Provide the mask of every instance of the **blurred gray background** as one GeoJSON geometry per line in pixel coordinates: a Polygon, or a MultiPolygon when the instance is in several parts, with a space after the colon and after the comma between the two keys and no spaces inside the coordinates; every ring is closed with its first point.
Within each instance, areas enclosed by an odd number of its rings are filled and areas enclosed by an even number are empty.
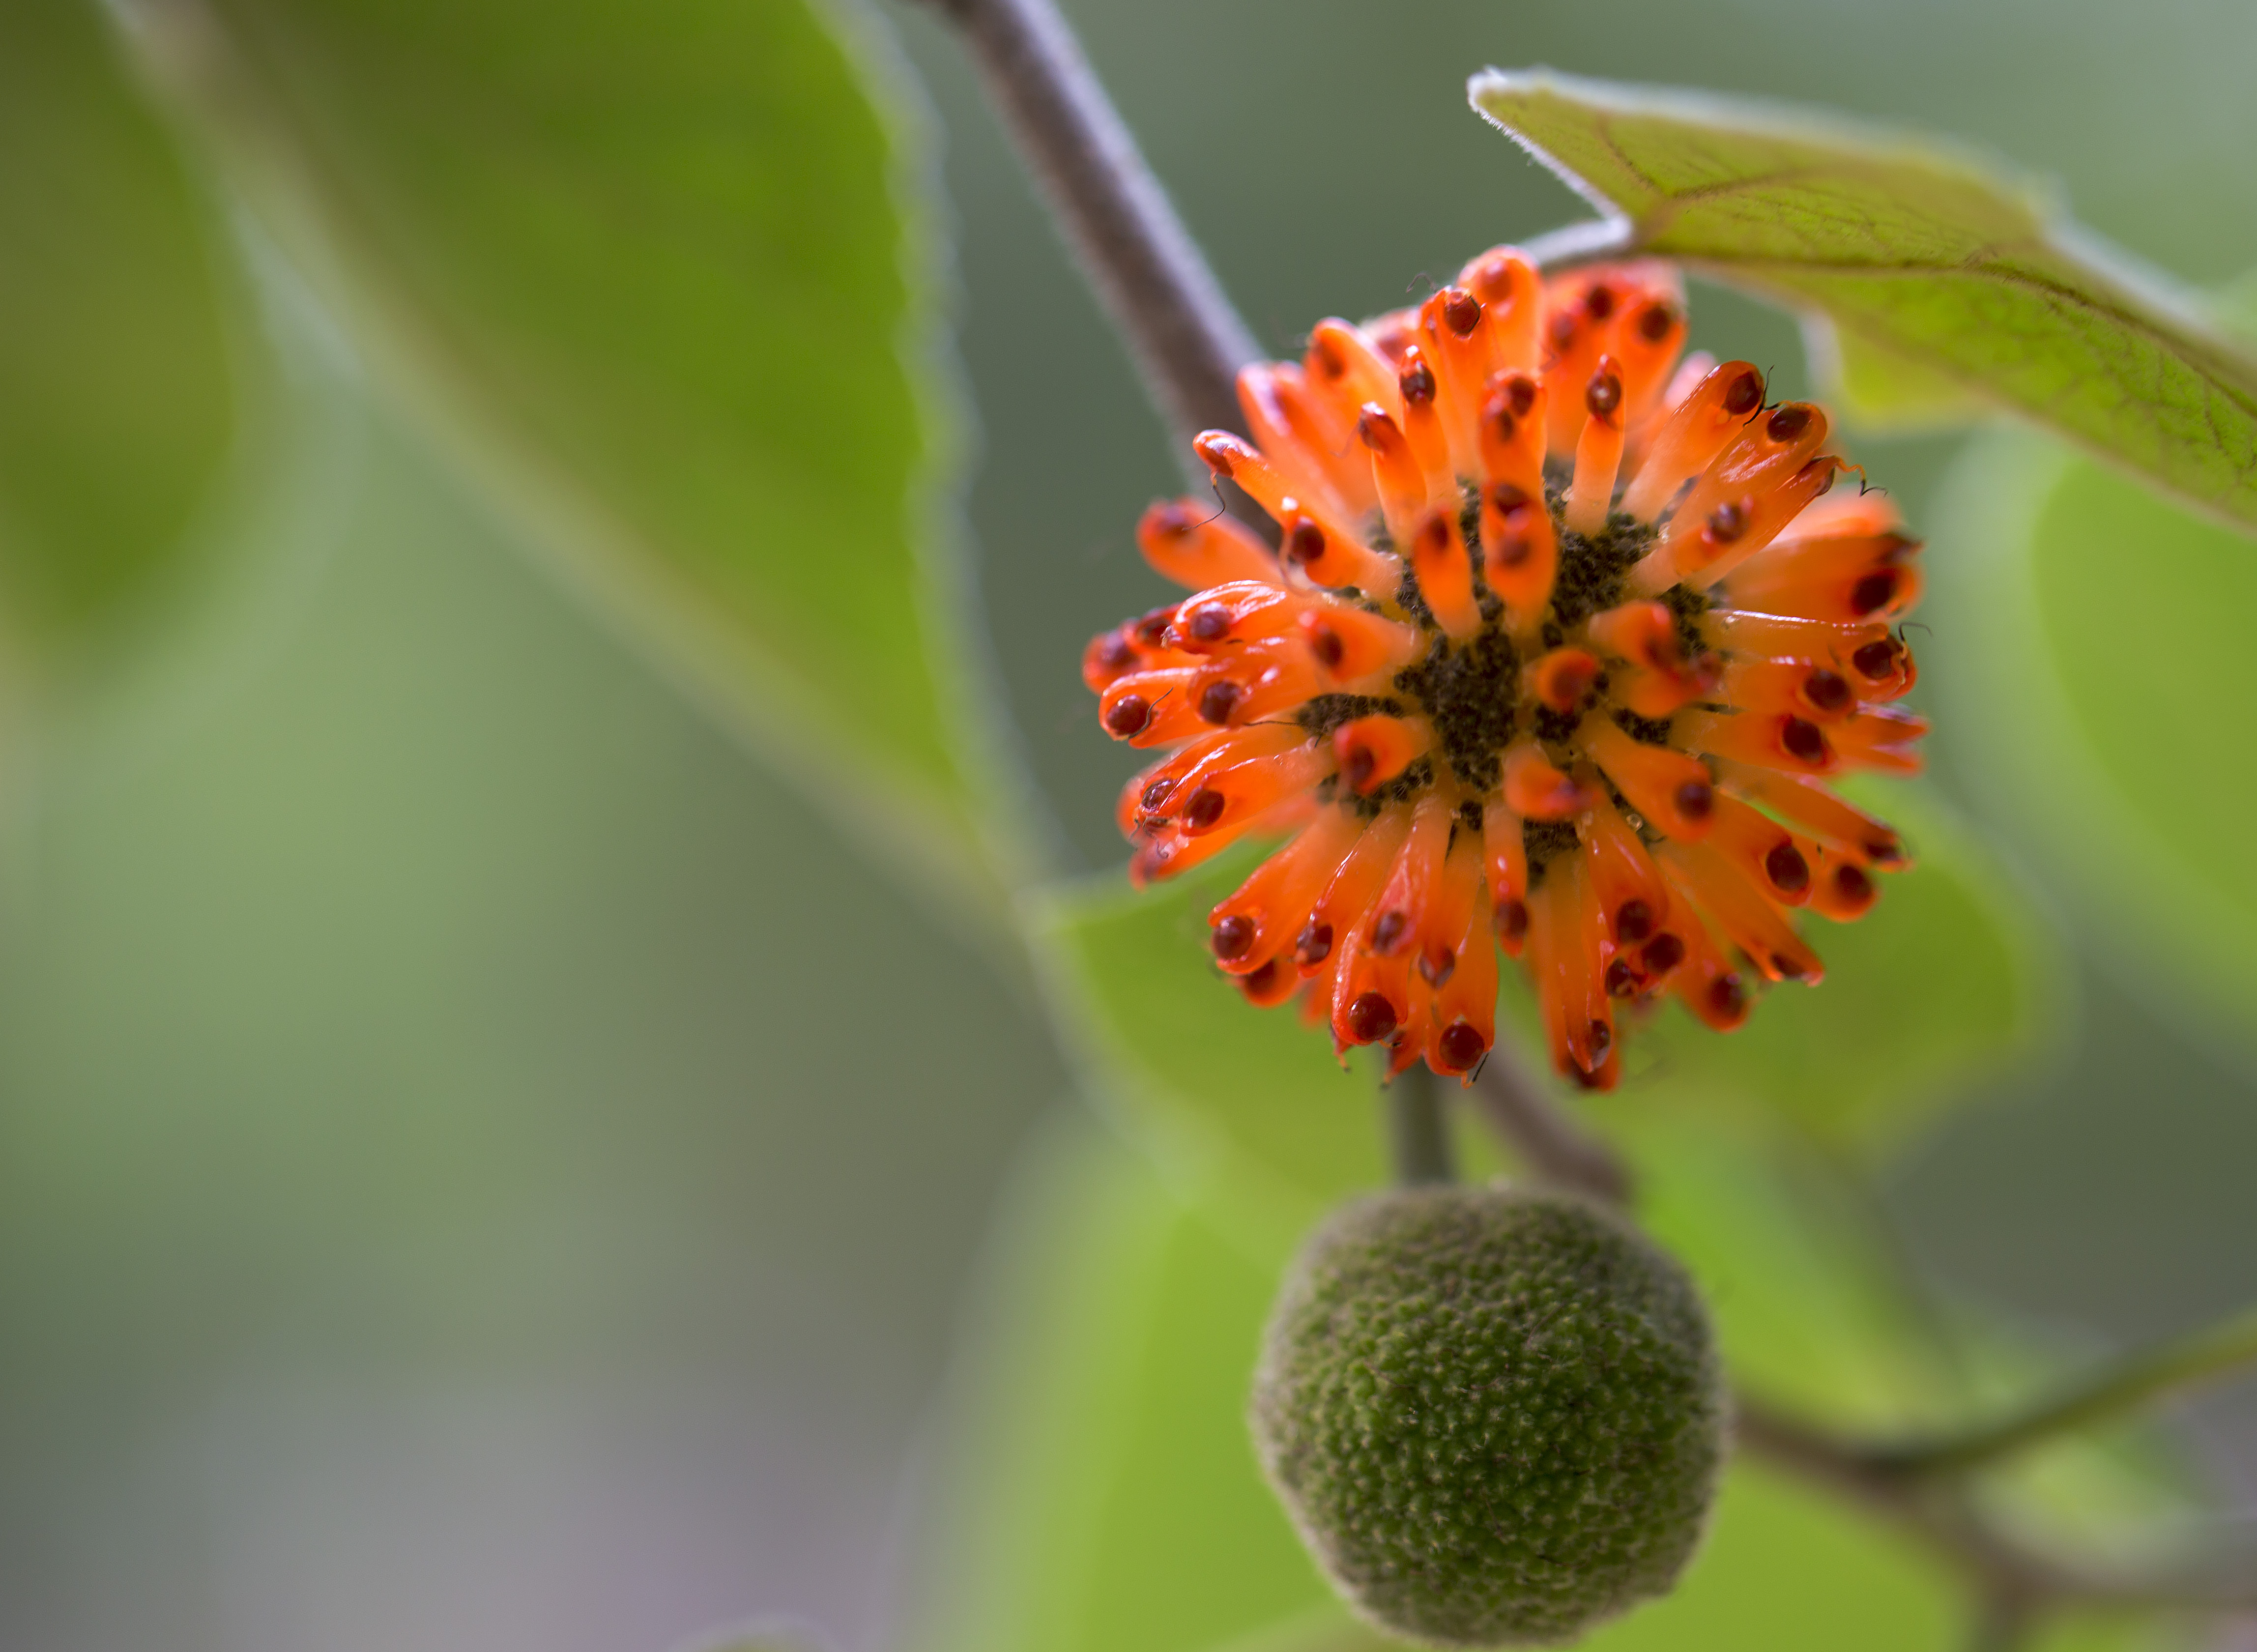
{"type": "MultiPolygon", "coordinates": [[[[0,1644],[30,1652],[225,1648],[236,1652],[655,1652],[749,1613],[803,1613],[854,1650],[882,1645],[908,1549],[930,1416],[990,1204],[1031,1121],[1066,1094],[1062,1060],[1017,990],[844,851],[807,808],[554,591],[466,491],[380,413],[345,405],[326,429],[322,487],[258,518],[270,550],[190,639],[32,749],[6,824],[0,996],[0,1644]]],[[[2257,9],[2218,0],[1851,3],[1340,4],[1328,0],[1070,4],[1094,59],[1263,341],[1282,350],[1319,315],[1368,313],[1422,293],[1476,248],[1579,215],[1574,201],[1464,108],[1469,70],[1525,62],[1822,103],[1958,133],[2061,178],[2085,221],[2188,279],[2212,283],[2257,263],[2257,9]]],[[[1178,468],[941,26],[908,5],[889,13],[928,84],[957,239],[960,349],[982,447],[968,502],[999,663],[1071,871],[1121,859],[1107,813],[1127,756],[1099,735],[1075,663],[1089,633],[1157,599],[1128,530],[1178,468]]],[[[1895,1175],[1890,1205],[1937,1280],[2096,1344],[2165,1332],[2257,1295],[2257,1101],[2246,1067],[2086,968],[2086,1007],[2062,1068],[1966,1112],[1895,1175]]],[[[1696,341],[1803,379],[1793,326],[1728,294],[1695,294],[1696,341]]],[[[1917,521],[1951,446],[1933,439],[1860,446],[1917,521]]],[[[2257,1457],[2257,1401],[2246,1388],[2204,1408],[2222,1472],[2257,1457]]]]}

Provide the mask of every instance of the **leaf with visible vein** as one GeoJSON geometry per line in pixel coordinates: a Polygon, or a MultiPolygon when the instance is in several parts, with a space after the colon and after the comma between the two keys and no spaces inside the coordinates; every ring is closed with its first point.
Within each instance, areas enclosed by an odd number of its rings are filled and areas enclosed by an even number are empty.
{"type": "Polygon", "coordinates": [[[1622,227],[1629,245],[1827,319],[1852,361],[1889,364],[1896,388],[1920,379],[2035,421],[2243,528],[2257,526],[2257,360],[2198,305],[2070,221],[2039,187],[1999,167],[1920,139],[1761,104],[1621,86],[1538,69],[1477,74],[1469,89],[1475,106],[1622,227]]]}

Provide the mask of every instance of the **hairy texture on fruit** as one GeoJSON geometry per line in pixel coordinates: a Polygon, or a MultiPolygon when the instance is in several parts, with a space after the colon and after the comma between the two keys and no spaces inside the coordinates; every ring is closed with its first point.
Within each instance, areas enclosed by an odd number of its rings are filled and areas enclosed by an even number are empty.
{"type": "Polygon", "coordinates": [[[1339,1211],[1306,1244],[1272,1314],[1249,1411],[1263,1466],[1327,1574],[1357,1611],[1387,1632],[1442,1647],[1560,1643],[1672,1585],[1698,1543],[1723,1457],[1726,1402],[1706,1313],[1683,1269],[1615,1215],[1572,1195],[1497,1186],[1401,1188],[1339,1211]]]}

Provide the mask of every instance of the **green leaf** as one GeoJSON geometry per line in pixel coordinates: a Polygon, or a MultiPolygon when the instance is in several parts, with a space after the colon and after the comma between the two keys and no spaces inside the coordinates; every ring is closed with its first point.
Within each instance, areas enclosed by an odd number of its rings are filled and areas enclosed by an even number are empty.
{"type": "Polygon", "coordinates": [[[2069,221],[2044,191],[1997,167],[1905,135],[1859,129],[1825,117],[1690,94],[1652,91],[1539,70],[1478,74],[1469,88],[1475,106],[1625,229],[1631,245],[1829,319],[1870,379],[1872,363],[1885,360],[2040,422],[2225,520],[2257,526],[2257,357],[2212,323],[2202,308],[2069,221]]]}
{"type": "Polygon", "coordinates": [[[2070,988],[2062,962],[2066,945],[2010,869],[1926,787],[1870,779],[1850,788],[1864,805],[1900,827],[1917,861],[1913,870],[1881,880],[1882,898],[1861,921],[1842,925],[1807,918],[1802,925],[1827,963],[1826,980],[1814,989],[1789,983],[1769,990],[1743,1028],[1720,1038],[1670,1003],[1631,1047],[1647,1079],[1624,1086],[1626,1097],[1669,1111],[1694,1103],[1723,1115],[1757,1109],[1793,1123],[1818,1142],[1875,1155],[1900,1145],[1942,1110],[1991,1079],[2050,1047],[2070,988]]]}
{"type": "Polygon", "coordinates": [[[2241,940],[2257,918],[2257,866],[2246,849],[2257,776],[2246,757],[2246,731],[2257,719],[2257,679],[2250,676],[2246,616],[2257,603],[2257,571],[2245,541],[2041,438],[2000,431],[1970,445],[1948,484],[1937,514],[1935,684],[1944,725],[1966,753],[1963,767],[1991,812],[2054,873],[2110,966],[2213,1032],[2257,1036],[2257,960],[2241,940]]]}
{"type": "Polygon", "coordinates": [[[173,584],[192,544],[191,525],[210,495],[235,438],[239,408],[225,301],[198,206],[177,155],[118,63],[97,10],[77,0],[13,0],[0,11],[0,636],[41,664],[97,639],[173,584]]]}
{"type": "Polygon", "coordinates": [[[973,702],[940,624],[958,594],[937,508],[957,464],[933,363],[935,230],[914,203],[903,91],[878,42],[797,0],[211,0],[208,25],[187,39],[158,5],[140,19],[152,62],[213,137],[223,164],[350,327],[379,377],[456,447],[589,593],[796,771],[841,822],[974,890],[983,886],[960,737],[973,702]]]}

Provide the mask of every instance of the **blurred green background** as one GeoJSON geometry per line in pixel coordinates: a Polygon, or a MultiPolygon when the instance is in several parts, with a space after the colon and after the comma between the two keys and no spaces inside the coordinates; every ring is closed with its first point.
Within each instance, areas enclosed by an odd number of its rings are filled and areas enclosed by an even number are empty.
{"type": "MultiPolygon", "coordinates": [[[[187,528],[207,573],[174,624],[131,633],[103,671],[75,668],[10,728],[0,916],[0,1645],[58,1652],[138,1647],[624,1652],[768,1611],[803,1614],[856,1650],[889,1643],[927,1531],[961,1513],[936,1500],[933,1442],[958,1323],[1013,1159],[1071,1081],[1027,982],[855,854],[828,816],[543,573],[526,526],[471,483],[449,445],[342,343],[258,230],[218,202],[198,221],[216,272],[255,249],[240,330],[280,363],[246,414],[237,460],[187,528]]],[[[2218,284],[2257,263],[2257,11],[2236,4],[1083,4],[1065,8],[1263,343],[1283,349],[1316,316],[1391,307],[1482,246],[1581,215],[1575,202],[1464,108],[1468,71],[1523,62],[1828,103],[1956,133],[2062,179],[2084,221],[2192,281],[2218,284]]],[[[926,89],[952,264],[977,603],[1039,793],[1021,812],[1059,871],[1118,862],[1108,811],[1128,755],[1100,738],[1075,665],[1087,635],[1162,594],[1130,542],[1136,511],[1180,475],[1108,330],[1058,248],[946,30],[916,6],[886,16],[926,89]]],[[[2257,1295],[2257,1122],[2246,1044],[2182,1011],[2089,925],[2072,1046],[1954,1121],[1891,1173],[1886,1204],[1907,1245],[1934,1280],[2093,1347],[2170,1331],[2257,1295]]],[[[1695,342],[1807,382],[1792,323],[1712,289],[1695,294],[1695,342]]],[[[2257,1498],[2257,1400],[2246,1386],[2199,1407],[2194,1421],[2218,1475],[2257,1498]]],[[[1957,444],[1936,436],[1858,444],[1919,524],[1957,444]]],[[[1979,805],[1981,758],[1943,730],[1938,778],[1979,805]]],[[[0,131],[19,159],[55,131],[26,94],[0,131]]],[[[19,364],[9,420],[38,428],[53,386],[19,364]]],[[[1979,642],[1986,616],[1937,601],[1922,619],[1979,642]]]]}

